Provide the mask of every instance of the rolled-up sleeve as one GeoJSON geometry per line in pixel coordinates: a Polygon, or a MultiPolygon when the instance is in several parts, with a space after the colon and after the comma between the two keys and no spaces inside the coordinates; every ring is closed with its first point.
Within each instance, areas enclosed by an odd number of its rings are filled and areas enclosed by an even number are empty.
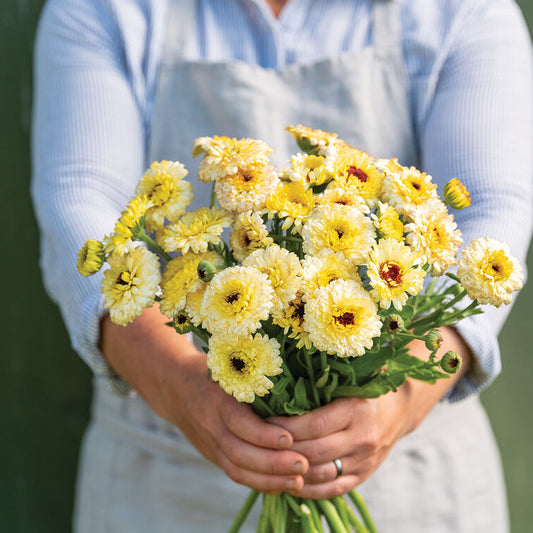
{"type": "MultiPolygon", "coordinates": [[[[478,3],[449,34],[431,76],[425,102],[418,117],[422,166],[441,186],[452,177],[459,177],[471,193],[472,206],[455,214],[455,220],[462,231],[465,244],[476,238],[487,236],[507,243],[524,268],[532,224],[533,195],[532,190],[533,103],[531,46],[528,32],[520,12],[515,3],[508,0],[492,0],[478,3]]],[[[448,399],[454,401],[481,390],[493,381],[501,369],[500,355],[497,337],[510,308],[487,309],[485,314],[467,318],[455,326],[474,353],[474,366],[449,394],[448,399]]]]}

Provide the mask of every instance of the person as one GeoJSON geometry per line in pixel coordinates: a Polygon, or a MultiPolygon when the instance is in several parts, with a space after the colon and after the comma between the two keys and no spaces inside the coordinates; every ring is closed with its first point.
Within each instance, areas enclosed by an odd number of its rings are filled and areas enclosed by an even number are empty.
{"type": "MultiPolygon", "coordinates": [[[[466,361],[457,377],[430,385],[408,380],[398,391],[373,400],[342,399],[307,415],[263,421],[207,379],[205,354],[167,326],[156,305],[125,328],[112,324],[103,307],[99,276],[85,280],[77,274],[75,255],[86,239],[108,235],[148,163],[155,160],[180,160],[194,177],[198,167],[190,152],[195,137],[215,135],[259,138],[276,148],[273,160],[281,166],[296,149],[284,128],[299,123],[337,133],[349,143],[378,157],[396,157],[429,173],[439,185],[458,175],[474,197],[473,206],[455,216],[466,242],[485,234],[508,243],[524,265],[532,221],[532,85],[530,44],[525,24],[514,0],[223,0],[47,0],[36,40],[32,195],[42,235],[42,269],[47,290],[60,307],[74,347],[95,372],[92,416],[81,454],[74,528],[77,532],[226,531],[250,487],[265,492],[286,492],[309,498],[332,497],[359,485],[380,532],[508,532],[505,494],[495,442],[477,395],[500,373],[497,334],[507,314],[503,309],[469,318],[455,328],[443,328],[443,351],[454,348],[466,361]],[[343,473],[337,476],[336,459],[341,461],[343,473]]],[[[208,202],[203,184],[195,182],[195,208],[208,202]]],[[[411,349],[423,357],[426,349],[417,343],[411,349]]]]}

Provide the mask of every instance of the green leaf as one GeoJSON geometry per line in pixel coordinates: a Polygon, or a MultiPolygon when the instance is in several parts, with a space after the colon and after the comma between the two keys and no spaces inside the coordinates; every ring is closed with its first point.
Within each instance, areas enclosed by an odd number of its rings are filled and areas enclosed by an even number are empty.
{"type": "Polygon", "coordinates": [[[330,366],[326,366],[323,373],[317,380],[315,384],[316,388],[321,388],[325,387],[328,381],[329,377],[330,366]]]}

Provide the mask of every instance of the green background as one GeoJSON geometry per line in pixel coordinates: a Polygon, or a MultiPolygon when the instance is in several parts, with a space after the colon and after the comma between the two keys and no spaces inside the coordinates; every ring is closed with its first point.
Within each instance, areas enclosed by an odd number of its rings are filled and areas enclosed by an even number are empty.
{"type": "MultiPolygon", "coordinates": [[[[44,293],[38,267],[38,235],[29,196],[30,165],[29,144],[31,105],[31,66],[34,31],[43,0],[0,0],[0,70],[2,74],[0,124],[1,137],[0,150],[1,171],[5,188],[0,196],[2,220],[2,275],[3,287],[2,342],[3,352],[0,379],[0,530],[8,532],[69,532],[77,458],[82,432],[87,422],[91,388],[89,371],[70,348],[58,311],[44,293]]],[[[504,373],[483,397],[493,424],[504,460],[513,529],[515,533],[530,531],[533,520],[532,490],[533,458],[531,452],[533,433],[531,407],[533,403],[532,372],[533,322],[530,315],[533,302],[533,282],[521,294],[500,337],[503,355],[504,373]]],[[[520,4],[532,30],[533,26],[533,6],[530,0],[520,0],[520,4]]],[[[533,253],[530,249],[528,269],[533,273],[533,253]]]]}

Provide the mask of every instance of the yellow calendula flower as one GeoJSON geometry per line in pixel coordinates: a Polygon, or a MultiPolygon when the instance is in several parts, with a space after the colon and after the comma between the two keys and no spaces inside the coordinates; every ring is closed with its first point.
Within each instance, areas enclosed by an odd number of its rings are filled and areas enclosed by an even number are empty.
{"type": "Polygon", "coordinates": [[[199,254],[193,253],[188,253],[170,260],[165,267],[160,284],[161,288],[161,295],[160,306],[161,312],[170,318],[174,317],[179,312],[185,309],[188,294],[196,291],[202,288],[206,284],[199,277],[197,272],[198,264],[202,261],[209,261],[216,265],[222,265],[224,261],[214,252],[208,252],[199,254]]]}
{"type": "Polygon", "coordinates": [[[250,138],[243,138],[239,139],[222,136],[202,137],[195,140],[193,146],[193,156],[203,155],[204,157],[200,165],[198,177],[201,181],[209,182],[236,175],[241,173],[242,179],[258,173],[257,168],[270,167],[270,154],[274,150],[263,141],[250,138]]]}
{"type": "Polygon", "coordinates": [[[432,177],[424,172],[421,172],[414,167],[401,167],[404,168],[400,172],[388,173],[383,180],[382,199],[392,205],[400,215],[409,216],[410,212],[415,208],[422,205],[430,200],[439,198],[436,190],[437,186],[432,181],[432,177]]]}
{"type": "Polygon", "coordinates": [[[266,199],[271,192],[275,190],[279,183],[279,177],[274,167],[270,165],[257,165],[250,166],[245,169],[239,169],[236,173],[227,175],[216,180],[215,185],[215,193],[218,201],[223,208],[230,212],[237,213],[241,213],[249,211],[257,211],[264,208],[266,199]]]}
{"type": "Polygon", "coordinates": [[[419,293],[422,289],[426,272],[421,267],[424,261],[406,245],[393,239],[383,239],[371,249],[367,264],[367,275],[373,288],[371,292],[372,297],[377,301],[382,308],[389,309],[391,303],[399,312],[407,301],[409,295],[413,296],[419,293]]]}
{"type": "Polygon", "coordinates": [[[332,161],[326,157],[304,154],[296,154],[291,157],[291,166],[283,170],[281,178],[285,180],[300,182],[307,188],[313,185],[321,185],[331,180],[333,176],[334,167],[332,161]]]}
{"type": "Polygon", "coordinates": [[[159,263],[157,256],[149,251],[145,247],[139,246],[124,255],[116,255],[109,258],[110,268],[104,272],[101,290],[105,297],[105,307],[109,309],[111,320],[118,325],[125,326],[142,314],[142,310],[153,305],[160,278],[159,263]]]}
{"type": "Polygon", "coordinates": [[[303,347],[310,350],[312,346],[308,333],[304,329],[305,303],[303,300],[303,293],[298,291],[296,295],[279,313],[273,314],[273,323],[283,328],[290,338],[294,338],[298,341],[296,347],[299,349],[303,347]]]}
{"type": "Polygon", "coordinates": [[[161,229],[157,235],[157,241],[166,252],[173,252],[178,251],[186,254],[189,250],[195,253],[199,253],[206,252],[210,243],[215,244],[219,242],[224,229],[230,226],[233,220],[233,216],[225,211],[215,207],[203,207],[191,212],[187,213],[181,217],[178,221],[161,229]]]}
{"type": "Polygon", "coordinates": [[[444,199],[445,203],[454,209],[459,210],[463,209],[471,205],[471,199],[468,191],[462,182],[457,178],[453,178],[444,185],[443,190],[444,199]]]}
{"type": "Polygon", "coordinates": [[[80,250],[78,254],[77,269],[80,274],[84,276],[89,276],[94,274],[100,270],[103,265],[105,258],[105,253],[103,243],[93,239],[88,239],[80,250]]]}
{"type": "Polygon", "coordinates": [[[302,271],[301,275],[303,283],[303,287],[304,299],[307,299],[307,295],[312,296],[318,288],[327,286],[333,281],[340,279],[349,280],[360,282],[357,266],[351,261],[347,260],[343,253],[335,252],[328,248],[324,248],[315,256],[306,256],[302,262],[302,271]]]}
{"type": "Polygon", "coordinates": [[[440,200],[431,200],[413,210],[411,214],[412,222],[405,225],[405,229],[408,233],[405,241],[432,267],[432,275],[441,275],[451,266],[457,263],[456,255],[462,242],[461,232],[457,228],[452,216],[448,213],[445,205],[440,200]]]}
{"type": "Polygon", "coordinates": [[[304,327],[315,347],[319,350],[342,357],[363,355],[366,349],[370,349],[373,344],[373,338],[380,334],[381,322],[377,313],[377,306],[363,287],[355,281],[337,280],[324,287],[317,289],[312,297],[306,303],[306,309],[304,321],[304,327]]]}
{"type": "Polygon", "coordinates": [[[314,129],[300,125],[295,126],[288,126],[286,129],[292,134],[301,150],[309,154],[330,157],[335,157],[337,153],[337,146],[343,144],[343,141],[339,140],[337,134],[330,133],[319,129],[314,129]]]}
{"type": "Polygon", "coordinates": [[[324,247],[336,252],[341,252],[350,260],[360,265],[366,257],[375,240],[375,230],[372,220],[355,208],[338,205],[330,207],[315,209],[304,226],[302,233],[304,254],[317,255],[324,247]]]}
{"type": "Polygon", "coordinates": [[[294,298],[301,282],[299,275],[301,270],[301,265],[297,255],[275,244],[265,249],[260,249],[255,251],[244,260],[242,264],[246,267],[253,267],[267,275],[274,290],[275,295],[273,301],[272,315],[278,312],[294,298]]]}
{"type": "Polygon", "coordinates": [[[365,214],[369,214],[370,210],[363,197],[362,197],[352,190],[348,190],[340,187],[327,188],[323,193],[318,194],[314,196],[316,206],[320,207],[336,205],[347,206],[355,208],[365,214]]]}
{"type": "Polygon", "coordinates": [[[235,219],[229,241],[234,256],[236,260],[242,262],[251,253],[257,249],[269,246],[273,243],[273,239],[269,237],[268,230],[262,219],[258,213],[247,212],[245,213],[240,213],[235,219]]]}
{"type": "Polygon", "coordinates": [[[234,396],[238,401],[252,403],[256,396],[265,396],[273,386],[273,382],[267,378],[280,374],[282,370],[282,361],[279,342],[264,335],[254,335],[239,336],[232,334],[221,334],[210,337],[207,358],[207,365],[211,372],[211,376],[214,381],[218,382],[224,391],[234,396]]]}
{"type": "Polygon", "coordinates": [[[223,333],[231,331],[238,335],[244,335],[255,332],[261,325],[261,320],[266,320],[272,308],[274,300],[274,290],[267,276],[258,270],[252,267],[234,266],[221,271],[212,280],[205,291],[200,310],[201,316],[206,318],[202,321],[204,326],[210,333],[223,333]]]}
{"type": "Polygon", "coordinates": [[[374,205],[380,196],[383,179],[383,175],[376,165],[373,159],[368,153],[346,145],[341,151],[335,162],[335,177],[330,187],[338,186],[352,191],[364,198],[369,205],[374,205]]]}
{"type": "Polygon", "coordinates": [[[487,237],[474,240],[462,250],[462,257],[459,263],[457,273],[462,285],[471,299],[476,300],[481,304],[490,304],[497,307],[511,303],[513,292],[521,289],[524,277],[522,268],[516,258],[511,255],[509,248],[506,244],[487,237]]]}
{"type": "Polygon", "coordinates": [[[186,208],[191,202],[193,198],[192,185],[183,178],[189,173],[180,162],[162,161],[153,163],[141,179],[136,188],[136,194],[139,196],[146,195],[153,205],[146,213],[146,226],[149,232],[159,229],[164,223],[165,217],[172,222],[184,213],[186,208]]]}
{"type": "Polygon", "coordinates": [[[375,222],[379,237],[382,238],[390,238],[403,242],[404,226],[396,210],[391,205],[378,202],[378,212],[379,214],[375,222]]]}
{"type": "Polygon", "coordinates": [[[271,218],[275,215],[283,219],[282,229],[287,231],[292,225],[292,233],[301,232],[302,224],[306,221],[314,206],[314,198],[312,190],[307,188],[300,182],[290,182],[288,183],[282,183],[266,198],[265,208],[271,218]]]}
{"type": "Polygon", "coordinates": [[[136,228],[140,224],[148,209],[153,206],[153,202],[147,196],[143,195],[134,198],[128,203],[125,209],[122,213],[115,226],[114,231],[111,235],[105,237],[104,242],[106,253],[111,254],[123,254],[130,251],[134,248],[135,232],[136,228]]]}

